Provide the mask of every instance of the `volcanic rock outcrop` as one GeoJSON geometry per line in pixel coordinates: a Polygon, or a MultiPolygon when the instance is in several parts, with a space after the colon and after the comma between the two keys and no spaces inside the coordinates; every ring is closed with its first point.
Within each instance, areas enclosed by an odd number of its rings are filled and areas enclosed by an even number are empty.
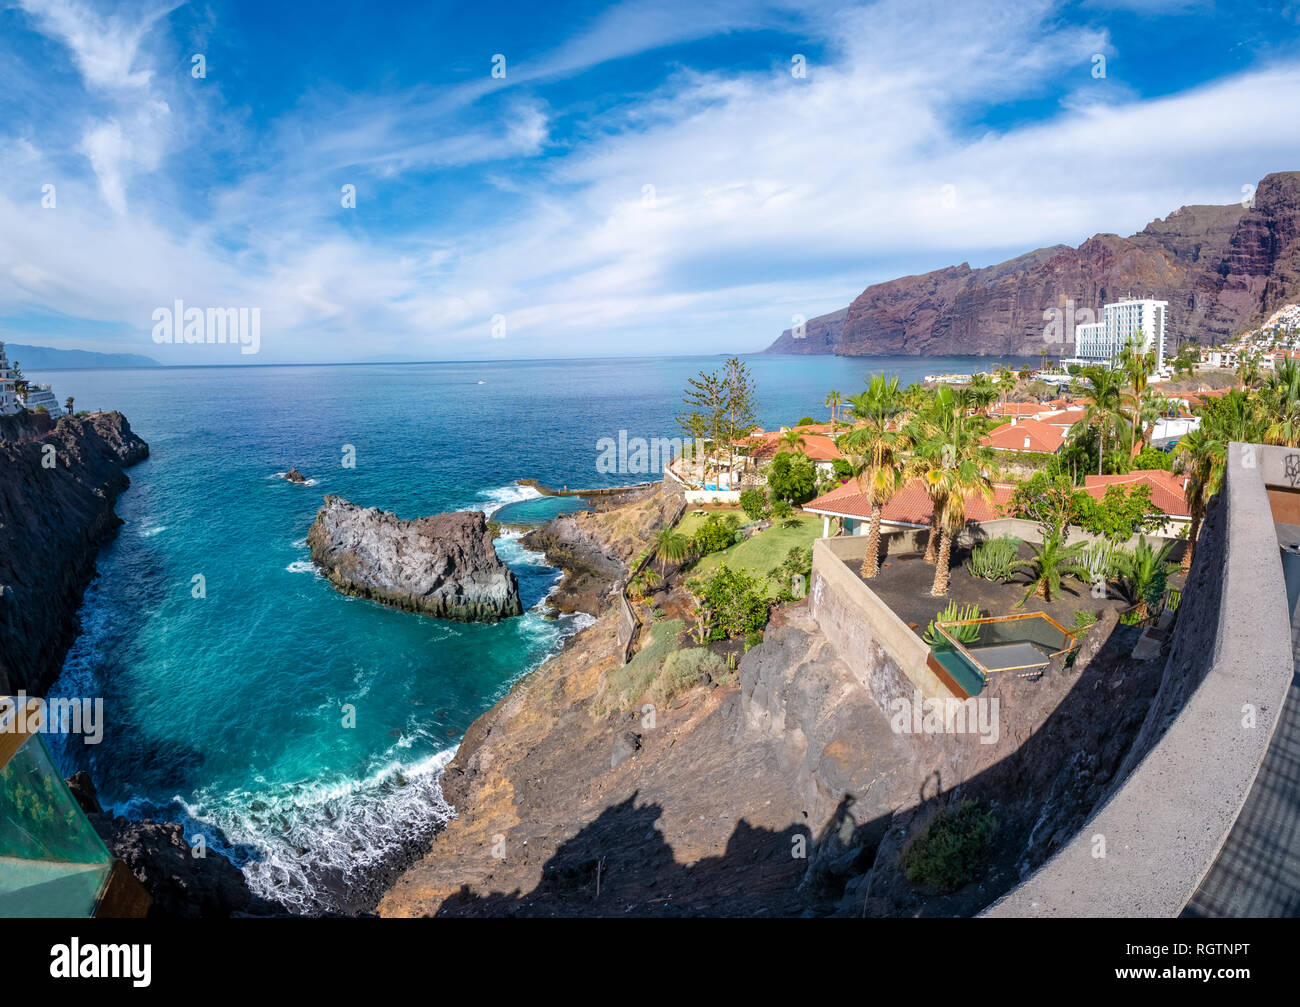
{"type": "Polygon", "coordinates": [[[1300,301],[1300,171],[1266,175],[1254,192],[1253,205],[1185,206],[1129,237],[1099,233],[1075,249],[1063,244],[1037,250],[996,265],[972,270],[969,263],[871,285],[845,309],[809,320],[798,333],[788,329],[767,349],[773,353],[864,355],[1037,355],[1046,348],[1053,356],[1072,351],[1072,335],[1063,343],[1047,343],[1045,311],[1090,309],[1098,315],[1102,305],[1128,295],[1169,301],[1169,351],[1190,338],[1205,346],[1223,342],[1258,324],[1284,304],[1300,301]]]}
{"type": "Polygon", "coordinates": [[[64,417],[55,422],[46,414],[24,412],[0,418],[0,694],[21,690],[40,695],[56,679],[67,651],[79,631],[78,612],[86,586],[94,578],[97,549],[114,535],[121,522],[113,511],[117,497],[130,483],[123,469],[148,457],[149,445],[133,433],[125,417],[117,411],[64,417]]]}
{"type": "Polygon", "coordinates": [[[523,613],[517,580],[493,549],[484,513],[476,511],[462,511],[406,520],[376,508],[363,508],[330,494],[316,517],[307,538],[313,560],[338,590],[403,609],[457,621],[494,621],[523,613]]]}

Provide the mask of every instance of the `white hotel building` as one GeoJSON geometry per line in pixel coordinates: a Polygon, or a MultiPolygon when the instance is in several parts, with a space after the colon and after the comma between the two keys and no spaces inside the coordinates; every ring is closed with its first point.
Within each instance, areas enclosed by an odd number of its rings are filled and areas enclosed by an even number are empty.
{"type": "Polygon", "coordinates": [[[1112,363],[1140,330],[1143,337],[1144,350],[1155,350],[1157,372],[1165,365],[1167,302],[1148,299],[1123,298],[1117,302],[1104,305],[1101,321],[1075,325],[1075,357],[1082,363],[1112,363]]]}
{"type": "MultiPolygon", "coordinates": [[[[0,415],[7,415],[19,412],[24,406],[18,399],[16,378],[5,352],[4,343],[0,341],[0,415]]],[[[55,420],[61,417],[65,414],[49,384],[27,383],[25,393],[25,407],[33,412],[42,408],[55,420]]]]}

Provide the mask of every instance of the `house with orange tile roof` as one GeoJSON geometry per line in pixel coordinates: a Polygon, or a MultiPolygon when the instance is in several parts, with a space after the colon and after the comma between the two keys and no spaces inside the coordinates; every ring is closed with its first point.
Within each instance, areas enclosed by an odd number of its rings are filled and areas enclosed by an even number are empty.
{"type": "Polygon", "coordinates": [[[991,431],[981,439],[981,443],[997,451],[1055,454],[1059,451],[1066,438],[1066,429],[1034,419],[1014,419],[991,431]]]}
{"type": "Polygon", "coordinates": [[[782,439],[788,428],[772,431],[759,430],[737,441],[737,446],[746,449],[750,458],[759,466],[766,466],[779,452],[796,452],[808,456],[820,471],[827,474],[833,472],[833,461],[845,458],[834,441],[835,428],[828,424],[810,424],[793,428],[803,436],[803,442],[796,447],[789,446],[782,439]]]}
{"type": "MultiPolygon", "coordinates": [[[[852,480],[803,505],[802,512],[823,515],[823,537],[829,537],[831,517],[843,520],[845,535],[867,534],[872,512],[871,500],[855,481],[852,480]]],[[[929,528],[934,505],[921,479],[915,479],[898,491],[882,508],[881,525],[899,528],[929,528]]],[[[1014,489],[1014,484],[994,484],[994,500],[990,502],[973,493],[966,501],[966,514],[969,521],[987,521],[1006,516],[1002,510],[1010,500],[1014,489]]]]}
{"type": "Polygon", "coordinates": [[[1102,499],[1110,486],[1122,486],[1127,492],[1140,485],[1149,486],[1152,504],[1171,519],[1171,527],[1163,534],[1168,535],[1176,533],[1180,525],[1190,524],[1190,510],[1186,495],[1187,477],[1164,470],[1134,470],[1128,473],[1109,475],[1089,475],[1085,477],[1084,491],[1095,499],[1102,499]]]}

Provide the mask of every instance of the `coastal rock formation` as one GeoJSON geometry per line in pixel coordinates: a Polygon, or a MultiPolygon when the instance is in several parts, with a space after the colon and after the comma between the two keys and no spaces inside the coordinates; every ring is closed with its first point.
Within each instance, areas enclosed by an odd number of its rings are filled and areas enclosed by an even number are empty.
{"type": "Polygon", "coordinates": [[[807,321],[802,334],[786,329],[766,352],[807,354],[830,353],[849,356],[893,354],[1037,355],[1046,348],[1054,357],[1070,346],[1044,340],[1046,309],[1093,309],[1127,295],[1150,296],[1169,301],[1170,350],[1181,340],[1196,339],[1204,346],[1225,341],[1260,322],[1284,304],[1300,300],[1300,171],[1267,175],[1258,185],[1252,206],[1185,206],[1128,238],[1100,233],[1076,248],[1062,245],[1041,249],[990,267],[971,269],[967,263],[869,286],[847,309],[807,321]]]}
{"type": "Polygon", "coordinates": [[[363,508],[330,494],[316,516],[307,538],[313,560],[338,590],[396,607],[456,621],[494,621],[523,613],[517,580],[493,549],[485,515],[478,511],[461,511],[406,521],[376,508],[363,508]]]}
{"type": "Polygon", "coordinates": [[[196,858],[181,824],[128,820],[103,811],[89,775],[80,771],[66,782],[91,824],[114,856],[136,877],[152,898],[149,916],[181,918],[225,918],[234,915],[267,915],[286,913],[283,908],[256,895],[250,890],[242,872],[217,852],[210,850],[206,856],[196,858]]]}
{"type": "Polygon", "coordinates": [[[631,503],[590,511],[560,515],[522,538],[523,546],[544,553],[548,563],[564,570],[564,579],[546,601],[554,611],[566,614],[578,612],[599,616],[630,571],[630,566],[656,530],[673,517],[683,497],[670,491],[666,483],[664,491],[652,491],[631,503]]]}
{"type": "Polygon", "coordinates": [[[122,523],[113,510],[118,495],[130,485],[124,469],[148,457],[149,446],[133,432],[124,416],[116,412],[61,417],[56,423],[46,414],[23,413],[0,417],[0,693],[23,689],[33,694],[43,693],[59,674],[65,654],[79,631],[78,611],[86,587],[94,576],[97,551],[122,523]]]}
{"type": "Polygon", "coordinates": [[[306,477],[301,474],[295,467],[291,467],[288,472],[284,475],[285,480],[297,484],[304,484],[307,482],[306,477]]]}

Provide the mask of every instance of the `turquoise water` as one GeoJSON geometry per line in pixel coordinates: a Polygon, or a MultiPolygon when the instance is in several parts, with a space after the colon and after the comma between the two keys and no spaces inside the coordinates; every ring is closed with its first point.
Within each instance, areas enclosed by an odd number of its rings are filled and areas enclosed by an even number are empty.
{"type": "MultiPolygon", "coordinates": [[[[671,359],[44,372],[59,397],[75,396],[78,409],[119,408],[151,446],[152,458],[129,471],[133,485],[117,504],[125,526],[103,554],[83,608],[83,630],[51,695],[103,697],[107,727],[100,746],[61,742],[54,749],[63,771],[90,770],[104,803],[121,814],[179,821],[243,867],[253,889],[305,912],[354,907],[348,893],[412,843],[421,842],[452,813],[438,789],[438,776],[467,727],[523,674],[556,652],[586,617],[547,620],[539,607],[559,575],[510,535],[495,544],[519,578],[527,614],[492,626],[448,623],[341,596],[313,571],[304,538],[325,492],[413,517],[458,508],[479,508],[513,521],[541,520],[578,502],[544,498],[513,484],[520,476],[571,487],[640,482],[654,475],[596,472],[599,437],[681,436],[672,421],[687,377],[722,364],[720,358],[671,359]],[[294,465],[312,481],[299,487],[277,477],[294,465]],[[348,446],[355,449],[355,468],[343,465],[348,446]],[[206,597],[193,597],[201,574],[206,597]],[[343,726],[350,707],[356,726],[343,726]]],[[[905,382],[937,370],[970,369],[970,360],[754,357],[762,423],[769,428],[808,415],[823,418],[826,391],[857,392],[870,370],[901,374],[905,382]]]]}

